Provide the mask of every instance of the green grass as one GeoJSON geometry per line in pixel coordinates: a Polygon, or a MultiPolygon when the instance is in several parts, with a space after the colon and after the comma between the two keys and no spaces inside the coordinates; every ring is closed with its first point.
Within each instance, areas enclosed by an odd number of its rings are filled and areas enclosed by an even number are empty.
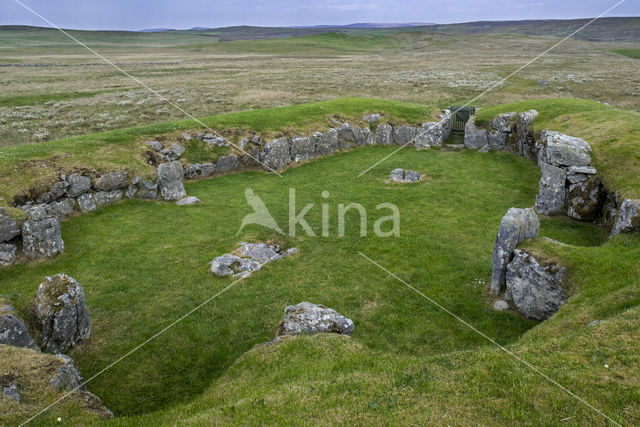
{"type": "Polygon", "coordinates": [[[630,57],[628,58],[640,59],[640,49],[627,48],[624,48],[620,49],[611,49],[611,53],[612,52],[625,56],[630,57]]]}
{"type": "Polygon", "coordinates": [[[49,101],[56,101],[54,102],[64,101],[81,98],[88,98],[102,93],[106,93],[110,91],[84,91],[82,92],[69,92],[61,93],[41,94],[37,94],[22,96],[6,97],[0,98],[0,107],[14,107],[27,105],[42,104],[49,101]]]}
{"type": "Polygon", "coordinates": [[[540,114],[532,124],[537,133],[544,129],[555,130],[582,138],[592,145],[593,151],[593,163],[610,189],[621,192],[626,198],[640,198],[640,128],[640,113],[610,107],[593,101],[561,98],[532,100],[483,108],[477,114],[477,123],[483,125],[500,113],[513,111],[520,112],[535,108],[540,114]]]}
{"type": "MultiPolygon", "coordinates": [[[[10,205],[15,196],[35,187],[47,187],[61,174],[79,168],[98,171],[126,169],[133,174],[150,177],[156,172],[147,164],[143,154],[147,140],[166,134],[178,135],[186,130],[199,131],[202,127],[192,119],[116,130],[31,145],[8,147],[0,149],[0,205],[10,205]],[[41,164],[46,164],[48,168],[42,168],[41,164]]],[[[225,114],[200,119],[205,125],[223,134],[254,131],[267,137],[285,134],[306,136],[317,130],[325,131],[330,126],[329,117],[337,115],[352,122],[358,122],[365,112],[384,112],[386,121],[415,124],[428,120],[432,120],[437,109],[429,106],[377,99],[359,98],[345,98],[330,101],[279,108],[273,108],[225,114]]],[[[194,147],[194,151],[186,154],[187,158],[203,159],[202,153],[197,153],[199,147],[194,147]]]]}

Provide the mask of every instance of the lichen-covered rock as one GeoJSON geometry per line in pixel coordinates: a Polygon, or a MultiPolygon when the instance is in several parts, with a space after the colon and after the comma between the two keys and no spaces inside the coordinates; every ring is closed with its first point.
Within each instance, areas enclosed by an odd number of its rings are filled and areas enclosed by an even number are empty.
{"type": "Polygon", "coordinates": [[[393,129],[393,141],[395,144],[404,146],[405,145],[413,144],[416,134],[416,128],[409,126],[398,126],[393,129]]]}
{"type": "Polygon", "coordinates": [[[124,196],[128,199],[134,198],[138,190],[138,188],[137,186],[133,184],[129,184],[124,194],[124,196]]]}
{"type": "Polygon", "coordinates": [[[237,155],[233,154],[228,154],[230,155],[220,157],[217,162],[215,166],[215,172],[224,172],[234,170],[239,167],[239,159],[237,155]]]}
{"type": "Polygon", "coordinates": [[[552,131],[543,131],[541,135],[544,148],[544,162],[557,166],[589,166],[591,163],[591,158],[592,148],[587,142],[579,138],[552,131]]]}
{"type": "Polygon", "coordinates": [[[448,109],[444,109],[441,114],[437,115],[440,120],[440,126],[442,130],[442,135],[443,143],[448,140],[451,136],[453,128],[453,116],[452,111],[448,109]]]}
{"type": "Polygon", "coordinates": [[[506,282],[507,292],[519,312],[528,318],[539,320],[545,320],[552,316],[565,303],[567,296],[562,284],[566,273],[566,269],[555,264],[542,265],[529,253],[515,249],[514,257],[507,267],[506,282]]]}
{"type": "Polygon", "coordinates": [[[118,171],[116,172],[111,172],[107,173],[102,176],[95,182],[94,187],[97,191],[109,192],[114,190],[121,189],[127,186],[128,180],[128,176],[126,172],[122,171],[118,171]]]}
{"type": "Polygon", "coordinates": [[[224,254],[213,259],[211,262],[210,272],[220,277],[226,276],[234,274],[234,270],[230,267],[235,263],[238,262],[240,258],[236,256],[229,254],[224,254]]]}
{"type": "Polygon", "coordinates": [[[307,335],[311,335],[319,333],[333,333],[351,335],[354,329],[354,324],[352,320],[342,315],[334,310],[321,305],[313,304],[309,302],[303,302],[293,306],[289,306],[285,308],[284,315],[278,330],[277,336],[307,335]]]}
{"type": "Polygon", "coordinates": [[[17,253],[17,245],[9,243],[0,243],[0,267],[3,267],[11,265],[15,262],[17,253]]]}
{"type": "Polygon", "coordinates": [[[566,201],[566,173],[564,169],[548,164],[544,163],[540,165],[541,167],[542,176],[539,184],[539,192],[536,197],[535,208],[538,213],[550,215],[551,214],[560,214],[564,209],[566,201]]]}
{"type": "Polygon", "coordinates": [[[445,140],[445,134],[446,130],[442,122],[426,122],[422,126],[418,131],[415,138],[415,145],[417,149],[427,149],[433,146],[442,146],[445,140]]]}
{"type": "Polygon", "coordinates": [[[28,259],[45,258],[51,258],[60,253],[64,252],[64,243],[62,239],[59,220],[55,217],[49,217],[44,206],[38,206],[27,212],[27,219],[22,225],[23,252],[28,259]]]}
{"type": "Polygon", "coordinates": [[[155,141],[151,141],[147,142],[147,145],[154,151],[159,152],[164,148],[162,143],[154,140],[155,141]]]}
{"type": "Polygon", "coordinates": [[[372,113],[374,114],[368,114],[364,115],[362,119],[366,122],[371,124],[374,123],[378,122],[381,118],[381,115],[377,113],[372,113]]]}
{"type": "Polygon", "coordinates": [[[528,159],[536,161],[539,148],[536,142],[533,130],[531,125],[538,115],[537,110],[529,110],[518,115],[515,126],[515,137],[516,147],[510,147],[512,151],[516,152],[528,159]]]}
{"type": "Polygon", "coordinates": [[[93,197],[96,204],[97,208],[100,208],[116,202],[122,200],[123,194],[123,190],[114,190],[112,191],[101,191],[94,193],[93,197]]]}
{"type": "Polygon", "coordinates": [[[299,138],[297,137],[292,139],[290,145],[290,149],[291,157],[293,162],[300,162],[312,159],[315,157],[316,151],[316,143],[314,137],[309,137],[299,138]]]}
{"type": "Polygon", "coordinates": [[[263,162],[263,166],[271,170],[279,170],[291,163],[291,157],[288,140],[284,137],[269,141],[264,144],[261,157],[261,161],[263,162]]]}
{"type": "Polygon", "coordinates": [[[586,181],[574,184],[569,187],[567,199],[567,215],[577,220],[590,221],[596,220],[601,217],[605,196],[604,188],[600,179],[595,177],[586,181]]]}
{"type": "Polygon", "coordinates": [[[338,142],[338,134],[336,129],[331,129],[324,133],[317,133],[313,135],[316,140],[316,156],[322,156],[330,154],[334,152],[339,149],[338,142]]]}
{"type": "Polygon", "coordinates": [[[378,126],[377,126],[375,134],[375,143],[383,145],[389,145],[393,144],[393,133],[394,135],[393,127],[389,124],[383,124],[378,126]]]}
{"type": "Polygon", "coordinates": [[[85,213],[93,211],[97,209],[97,206],[92,194],[88,193],[83,193],[85,194],[80,195],[77,199],[78,204],[82,212],[85,213]]]}
{"type": "Polygon", "coordinates": [[[406,170],[399,168],[391,171],[390,176],[391,180],[395,182],[402,183],[407,183],[420,181],[423,175],[418,172],[414,171],[406,170]]]}
{"type": "Polygon", "coordinates": [[[68,188],[68,183],[65,181],[58,181],[52,185],[48,191],[40,195],[35,201],[40,204],[45,204],[50,203],[58,199],[63,196],[66,192],[68,188]]]}
{"type": "Polygon", "coordinates": [[[141,181],[138,186],[138,192],[136,193],[136,197],[141,199],[145,199],[154,200],[158,198],[158,183],[151,181],[141,181]]]}
{"type": "Polygon", "coordinates": [[[0,243],[5,242],[11,240],[16,237],[20,234],[20,229],[16,222],[10,214],[4,208],[0,207],[0,243]]]}
{"type": "Polygon", "coordinates": [[[490,288],[492,292],[496,294],[500,293],[505,284],[505,278],[507,266],[512,258],[515,249],[523,240],[537,238],[539,233],[540,222],[534,210],[530,208],[525,209],[511,208],[501,220],[500,227],[494,245],[492,260],[492,278],[490,288]]]}
{"type": "Polygon", "coordinates": [[[34,320],[42,336],[41,348],[47,353],[65,353],[79,343],[89,338],[91,329],[90,320],[83,289],[76,280],[64,274],[58,274],[51,277],[46,277],[39,287],[36,296],[34,314],[34,320]]]}
{"type": "Polygon", "coordinates": [[[87,192],[91,189],[91,178],[77,174],[71,174],[67,179],[68,187],[66,191],[67,197],[75,198],[87,192]]]}
{"type": "Polygon", "coordinates": [[[501,114],[495,119],[489,123],[487,134],[489,148],[496,150],[503,150],[506,148],[509,136],[513,132],[512,125],[513,120],[516,116],[516,112],[501,114]]]}
{"type": "Polygon", "coordinates": [[[183,181],[184,172],[182,164],[176,160],[171,162],[162,164],[158,166],[158,185],[163,199],[169,201],[173,201],[181,199],[186,196],[186,192],[184,188],[183,181]]]}
{"type": "Polygon", "coordinates": [[[1,311],[0,309],[0,344],[10,345],[17,347],[24,347],[39,350],[38,346],[30,334],[27,328],[23,322],[11,312],[10,308],[4,311],[5,305],[1,311]]]}
{"type": "Polygon", "coordinates": [[[465,125],[464,144],[465,148],[473,150],[481,148],[488,145],[488,140],[487,131],[484,129],[478,129],[475,124],[475,116],[471,116],[465,125]]]}
{"type": "Polygon", "coordinates": [[[76,199],[64,197],[45,206],[49,216],[56,217],[60,219],[64,218],[75,211],[76,199]]]}
{"type": "Polygon", "coordinates": [[[611,233],[613,236],[621,233],[626,233],[640,230],[640,200],[624,199],[621,204],[615,220],[615,223],[611,233]]]}
{"type": "Polygon", "coordinates": [[[338,128],[337,127],[338,134],[338,138],[341,144],[341,148],[350,148],[354,146],[361,146],[366,145],[366,139],[362,133],[361,128],[345,123],[338,128]]]}
{"type": "Polygon", "coordinates": [[[170,160],[177,160],[183,155],[186,150],[186,148],[181,145],[174,143],[171,145],[171,149],[170,152],[168,156],[170,160]]]}
{"type": "Polygon", "coordinates": [[[263,264],[270,261],[282,258],[280,247],[276,244],[269,245],[264,243],[242,243],[237,252],[240,256],[252,258],[251,259],[263,264]]]}

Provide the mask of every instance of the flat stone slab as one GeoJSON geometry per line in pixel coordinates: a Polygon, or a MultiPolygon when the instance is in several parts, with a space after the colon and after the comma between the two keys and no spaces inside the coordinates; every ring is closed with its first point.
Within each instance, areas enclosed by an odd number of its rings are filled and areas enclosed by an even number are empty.
{"type": "Polygon", "coordinates": [[[390,178],[393,182],[402,183],[418,182],[422,179],[422,175],[418,172],[414,171],[406,170],[399,168],[393,170],[390,175],[390,178]]]}
{"type": "Polygon", "coordinates": [[[200,203],[202,203],[200,199],[194,196],[188,196],[182,199],[181,199],[176,202],[176,205],[180,206],[193,205],[200,203]]]}

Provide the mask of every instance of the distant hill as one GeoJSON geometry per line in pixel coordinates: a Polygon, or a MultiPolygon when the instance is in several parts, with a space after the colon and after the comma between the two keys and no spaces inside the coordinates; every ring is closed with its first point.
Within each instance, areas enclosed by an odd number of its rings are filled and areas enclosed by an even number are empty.
{"type": "Polygon", "coordinates": [[[354,24],[340,25],[326,25],[304,26],[292,26],[288,28],[323,28],[327,29],[336,28],[353,28],[366,29],[389,28],[399,28],[416,27],[438,25],[434,23],[352,23],[354,24]]]}

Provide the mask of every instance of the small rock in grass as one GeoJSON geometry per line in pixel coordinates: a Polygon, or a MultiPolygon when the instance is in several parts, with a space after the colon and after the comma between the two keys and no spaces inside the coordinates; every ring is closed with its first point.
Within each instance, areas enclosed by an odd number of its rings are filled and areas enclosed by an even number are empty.
{"type": "Polygon", "coordinates": [[[401,169],[402,168],[398,168],[393,170],[390,175],[391,180],[395,182],[402,183],[416,182],[421,180],[422,176],[419,172],[401,169]]]}
{"type": "Polygon", "coordinates": [[[200,199],[194,196],[189,196],[177,201],[176,204],[179,206],[192,205],[200,203],[201,201],[200,199]]]}
{"type": "Polygon", "coordinates": [[[374,113],[375,114],[370,114],[364,115],[362,119],[366,122],[372,124],[370,123],[375,123],[379,121],[381,117],[380,114],[374,113]]]}
{"type": "Polygon", "coordinates": [[[13,400],[14,402],[19,403],[20,401],[20,397],[18,389],[18,386],[15,384],[10,385],[12,386],[7,387],[3,387],[2,393],[7,397],[13,400]]]}
{"type": "Polygon", "coordinates": [[[279,327],[277,336],[298,335],[311,335],[319,333],[333,333],[351,335],[354,329],[354,324],[352,320],[342,315],[334,310],[321,305],[313,304],[309,302],[303,302],[293,306],[289,306],[285,308],[284,315],[279,327]]]}
{"type": "Polygon", "coordinates": [[[504,311],[509,309],[509,306],[507,302],[503,300],[498,300],[493,304],[493,308],[498,311],[504,311]]]}
{"type": "Polygon", "coordinates": [[[234,271],[230,267],[236,262],[240,259],[240,258],[230,254],[225,254],[215,258],[211,262],[210,271],[220,277],[226,276],[234,274],[234,271]]]}
{"type": "Polygon", "coordinates": [[[157,152],[160,152],[163,148],[163,146],[161,142],[157,141],[151,141],[147,142],[147,144],[151,149],[157,152]]]}
{"type": "Polygon", "coordinates": [[[595,319],[597,320],[591,320],[593,321],[589,322],[588,327],[593,327],[602,322],[602,320],[595,319]]]}

